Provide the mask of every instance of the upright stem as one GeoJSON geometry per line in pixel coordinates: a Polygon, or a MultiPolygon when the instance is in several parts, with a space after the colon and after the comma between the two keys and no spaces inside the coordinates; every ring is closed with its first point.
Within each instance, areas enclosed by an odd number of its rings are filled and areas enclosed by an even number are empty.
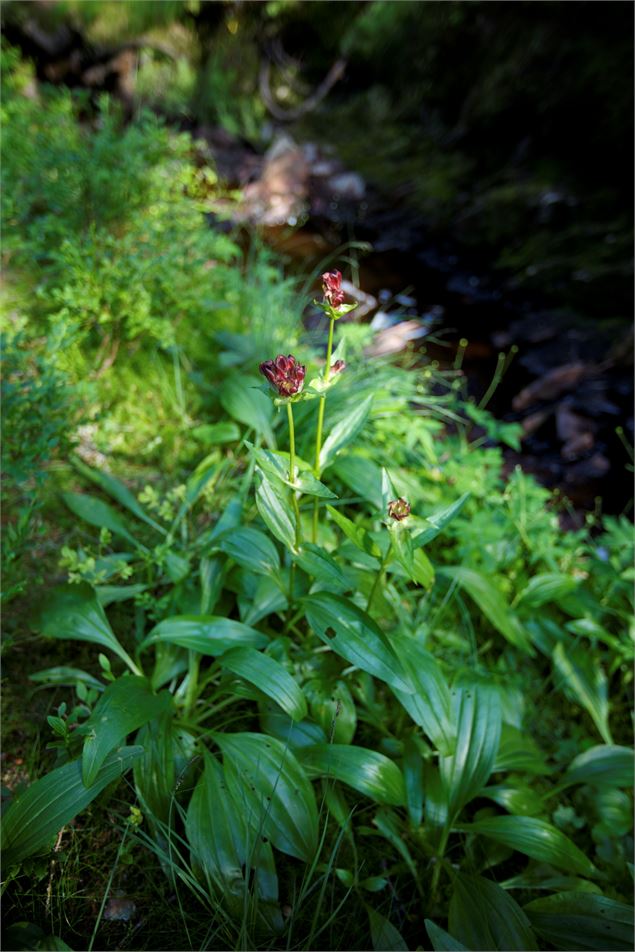
{"type": "Polygon", "coordinates": [[[200,652],[190,649],[188,653],[188,677],[184,705],[184,713],[186,718],[189,716],[193,709],[196,698],[201,657],[200,652]]]}
{"type": "MultiPolygon", "coordinates": [[[[322,445],[322,440],[326,398],[326,394],[322,394],[319,399],[318,417],[316,439],[316,445],[314,469],[314,476],[319,479],[320,473],[320,457],[322,445]]],[[[329,330],[327,348],[325,373],[324,374],[324,382],[329,383],[334,332],[335,316],[333,309],[330,309],[329,314],[329,330]]],[[[317,540],[319,499],[315,497],[314,502],[313,517],[312,540],[315,545],[317,540]]]]}
{"type": "Polygon", "coordinates": [[[366,610],[368,612],[370,611],[373,599],[391,555],[393,546],[392,547],[392,539],[381,562],[379,570],[375,578],[368,600],[366,610]]]}
{"type": "MultiPolygon", "coordinates": [[[[289,481],[295,485],[295,434],[292,402],[287,402],[287,411],[289,431],[289,481]]],[[[300,513],[298,501],[295,490],[292,486],[291,491],[291,495],[295,516],[295,536],[296,548],[300,545],[301,535],[300,513]]],[[[289,590],[289,612],[290,614],[293,601],[295,574],[295,563],[292,558],[290,567],[289,590]]]]}

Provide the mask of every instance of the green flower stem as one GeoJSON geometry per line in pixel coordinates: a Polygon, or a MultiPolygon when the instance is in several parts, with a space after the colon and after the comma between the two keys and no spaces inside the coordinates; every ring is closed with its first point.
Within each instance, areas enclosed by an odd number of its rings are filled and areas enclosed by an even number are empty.
{"type": "Polygon", "coordinates": [[[392,554],[393,547],[392,538],[381,562],[379,570],[375,578],[367,603],[366,611],[369,612],[371,608],[373,599],[384,573],[386,567],[392,554]]]}
{"type": "MultiPolygon", "coordinates": [[[[289,468],[289,481],[295,485],[295,434],[292,402],[287,402],[287,409],[289,432],[289,451],[290,455],[289,468]]],[[[299,547],[301,539],[301,529],[299,505],[295,489],[291,488],[291,495],[295,516],[295,536],[296,548],[299,547]]],[[[296,567],[292,557],[291,561],[289,581],[289,613],[291,613],[293,602],[295,582],[295,573],[296,567]]]]}
{"type": "Polygon", "coordinates": [[[436,860],[433,870],[431,885],[431,901],[433,905],[436,898],[441,870],[443,865],[443,861],[449,835],[450,827],[446,822],[437,853],[435,858],[436,860]]]}
{"type": "MultiPolygon", "coordinates": [[[[287,408],[289,431],[290,456],[289,473],[289,481],[295,485],[295,436],[293,410],[291,402],[287,402],[287,408]]],[[[292,501],[296,518],[296,546],[300,545],[301,531],[299,505],[295,490],[292,487],[292,501]]]]}
{"type": "MultiPolygon", "coordinates": [[[[314,475],[318,480],[320,476],[320,456],[321,452],[326,398],[326,394],[322,394],[319,399],[318,417],[316,439],[316,449],[315,454],[314,475]]],[[[329,310],[329,329],[324,380],[325,384],[329,382],[333,344],[334,328],[336,316],[334,311],[331,307],[329,310]]],[[[316,496],[314,502],[313,516],[312,539],[314,545],[317,541],[319,500],[316,496]]]]}
{"type": "Polygon", "coordinates": [[[187,719],[194,706],[198,684],[198,680],[201,656],[199,652],[190,649],[188,653],[188,678],[184,706],[184,712],[187,719]]]}

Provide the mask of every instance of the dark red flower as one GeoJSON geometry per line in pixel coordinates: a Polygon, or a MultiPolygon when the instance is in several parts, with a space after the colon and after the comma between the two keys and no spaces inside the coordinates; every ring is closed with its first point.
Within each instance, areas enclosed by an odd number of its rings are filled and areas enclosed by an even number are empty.
{"type": "Polygon", "coordinates": [[[411,514],[411,508],[408,502],[404,498],[401,497],[388,503],[388,513],[394,520],[401,521],[411,514]]]}
{"type": "Polygon", "coordinates": [[[306,369],[304,365],[299,364],[292,355],[280,355],[273,360],[268,360],[259,365],[260,371],[267,379],[280,396],[287,397],[297,394],[302,390],[305,376],[306,369]]]}
{"type": "Polygon", "coordinates": [[[330,371],[331,375],[336,375],[344,371],[346,367],[346,362],[338,358],[331,366],[330,371]]]}
{"type": "Polygon", "coordinates": [[[342,278],[341,272],[337,271],[327,272],[322,275],[323,289],[324,300],[333,308],[337,308],[343,304],[345,299],[345,295],[341,288],[342,278]]]}

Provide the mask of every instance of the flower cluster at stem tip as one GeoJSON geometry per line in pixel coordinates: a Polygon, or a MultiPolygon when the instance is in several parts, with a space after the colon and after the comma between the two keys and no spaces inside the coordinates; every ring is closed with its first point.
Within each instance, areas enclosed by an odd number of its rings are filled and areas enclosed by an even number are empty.
{"type": "Polygon", "coordinates": [[[411,509],[410,504],[404,498],[401,497],[388,503],[388,515],[397,521],[402,521],[410,515],[411,509]]]}
{"type": "Polygon", "coordinates": [[[262,362],[259,366],[260,371],[267,379],[271,385],[281,397],[290,397],[298,394],[303,389],[306,367],[298,362],[293,355],[279,355],[275,359],[262,362]]]}
{"type": "Polygon", "coordinates": [[[332,308],[337,309],[344,303],[345,295],[341,287],[342,279],[342,274],[337,270],[332,272],[327,272],[322,275],[323,295],[326,302],[332,308]]]}

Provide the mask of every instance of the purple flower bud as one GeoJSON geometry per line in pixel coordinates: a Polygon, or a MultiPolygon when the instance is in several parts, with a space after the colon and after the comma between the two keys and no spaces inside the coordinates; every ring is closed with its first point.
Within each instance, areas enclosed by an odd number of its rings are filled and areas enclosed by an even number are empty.
{"type": "Polygon", "coordinates": [[[408,502],[404,498],[401,497],[388,503],[388,515],[397,521],[401,521],[411,514],[411,508],[408,502]]]}
{"type": "Polygon", "coordinates": [[[322,275],[323,289],[324,300],[333,308],[337,308],[344,303],[345,295],[341,288],[342,277],[341,272],[337,271],[327,272],[322,275]]]}
{"type": "Polygon", "coordinates": [[[265,376],[271,385],[282,398],[292,396],[302,391],[306,370],[305,366],[298,363],[292,355],[280,355],[273,360],[268,360],[259,365],[260,372],[265,376]]]}
{"type": "Polygon", "coordinates": [[[346,362],[338,358],[331,366],[330,371],[331,375],[336,375],[344,371],[346,367],[346,362]]]}

